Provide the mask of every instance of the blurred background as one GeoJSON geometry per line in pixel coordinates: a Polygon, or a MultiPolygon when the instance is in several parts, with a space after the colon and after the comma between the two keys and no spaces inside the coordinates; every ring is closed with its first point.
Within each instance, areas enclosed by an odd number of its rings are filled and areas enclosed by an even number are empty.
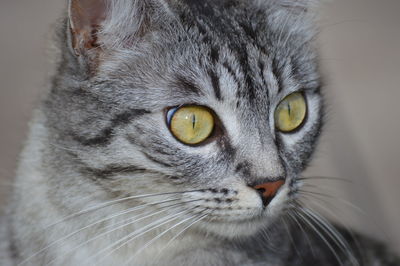
{"type": "MultiPolygon", "coordinates": [[[[313,163],[304,175],[310,177],[316,176],[345,178],[350,182],[333,179],[308,179],[306,190],[323,194],[308,194],[309,206],[320,210],[340,223],[348,224],[389,244],[400,254],[400,71],[400,0],[337,0],[327,1],[322,5],[319,22],[321,31],[318,42],[321,53],[321,62],[326,84],[325,92],[328,106],[327,125],[313,163]]],[[[33,109],[39,101],[40,92],[45,89],[53,65],[48,55],[50,50],[54,24],[64,11],[66,0],[0,0],[0,7],[0,202],[4,206],[6,196],[10,190],[18,156],[26,136],[27,124],[33,109]]]]}

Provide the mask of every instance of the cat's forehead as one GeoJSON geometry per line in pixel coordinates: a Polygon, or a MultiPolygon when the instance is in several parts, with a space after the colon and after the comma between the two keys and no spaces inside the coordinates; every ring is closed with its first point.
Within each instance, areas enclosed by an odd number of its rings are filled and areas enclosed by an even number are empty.
{"type": "Polygon", "coordinates": [[[173,24],[162,27],[151,35],[149,41],[134,48],[125,50],[109,61],[101,74],[111,77],[117,87],[122,84],[135,94],[139,91],[143,98],[152,103],[155,108],[191,103],[210,105],[214,101],[236,109],[253,109],[265,114],[274,97],[282,91],[290,91],[317,87],[317,74],[313,51],[308,46],[310,36],[301,31],[293,32],[290,26],[291,19],[288,13],[283,13],[281,20],[288,25],[276,25],[277,21],[267,10],[249,7],[238,1],[204,1],[201,5],[196,1],[183,1],[186,7],[178,9],[180,13],[173,24]]]}

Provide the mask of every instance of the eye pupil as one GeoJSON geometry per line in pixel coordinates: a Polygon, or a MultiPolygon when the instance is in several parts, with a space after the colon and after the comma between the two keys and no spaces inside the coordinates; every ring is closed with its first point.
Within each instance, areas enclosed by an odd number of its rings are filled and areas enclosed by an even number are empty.
{"type": "Polygon", "coordinates": [[[193,113],[192,119],[193,129],[195,128],[196,121],[196,117],[193,113]]]}

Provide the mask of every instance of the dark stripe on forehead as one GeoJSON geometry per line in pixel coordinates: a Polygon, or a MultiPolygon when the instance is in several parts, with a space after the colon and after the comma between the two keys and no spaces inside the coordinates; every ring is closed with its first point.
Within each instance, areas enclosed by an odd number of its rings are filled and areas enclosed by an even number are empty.
{"type": "Polygon", "coordinates": [[[86,146],[103,146],[107,145],[111,141],[115,128],[129,123],[133,120],[137,118],[151,112],[143,109],[131,109],[115,116],[110,122],[109,126],[101,130],[99,134],[95,137],[91,138],[86,138],[82,136],[75,132],[71,133],[73,139],[80,143],[81,145],[86,146]]]}
{"type": "Polygon", "coordinates": [[[240,28],[241,26],[244,32],[247,36],[250,39],[254,41],[252,42],[256,42],[257,36],[257,34],[253,28],[245,23],[241,22],[239,22],[240,28]]]}
{"type": "Polygon", "coordinates": [[[214,91],[215,96],[218,100],[222,100],[220,85],[220,83],[219,78],[214,71],[210,71],[210,73],[209,73],[214,91]]]}
{"type": "Polygon", "coordinates": [[[265,70],[265,66],[264,62],[260,59],[259,58],[258,64],[260,72],[260,76],[264,86],[265,86],[266,90],[265,91],[266,94],[268,99],[269,99],[269,90],[267,81],[265,79],[264,74],[265,70]]]}
{"type": "Polygon", "coordinates": [[[235,45],[236,47],[232,48],[236,51],[236,56],[238,59],[244,75],[244,84],[241,84],[242,90],[239,89],[237,92],[237,97],[240,98],[247,98],[251,101],[253,101],[255,97],[255,93],[254,89],[255,89],[252,79],[250,75],[251,73],[251,69],[249,64],[248,57],[247,49],[245,46],[235,45]]]}
{"type": "Polygon", "coordinates": [[[211,48],[210,56],[213,63],[214,64],[216,64],[219,60],[219,51],[217,47],[213,46],[211,48]]]}
{"type": "Polygon", "coordinates": [[[282,91],[284,89],[283,78],[283,71],[282,67],[277,58],[274,58],[272,61],[272,72],[277,82],[278,89],[278,93],[282,91]]]}
{"type": "Polygon", "coordinates": [[[199,96],[203,93],[201,93],[201,89],[193,82],[186,77],[179,75],[178,75],[172,85],[172,87],[175,87],[185,94],[190,93],[190,94],[194,94],[198,96],[199,96]]]}

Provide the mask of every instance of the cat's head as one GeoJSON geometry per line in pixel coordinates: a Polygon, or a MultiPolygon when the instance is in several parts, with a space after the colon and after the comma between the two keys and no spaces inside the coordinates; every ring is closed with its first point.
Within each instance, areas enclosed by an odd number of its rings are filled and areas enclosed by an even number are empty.
{"type": "MultiPolygon", "coordinates": [[[[228,237],[250,235],[272,223],[284,210],[296,194],[298,176],[308,163],[321,128],[322,105],[320,93],[320,78],[317,70],[316,55],[312,45],[314,34],[306,1],[240,0],[140,0],[71,0],[69,8],[69,18],[63,27],[62,60],[51,92],[47,98],[45,108],[53,139],[59,147],[67,147],[72,159],[61,162],[111,198],[162,193],[168,193],[163,200],[177,198],[176,211],[186,210],[187,217],[202,218],[197,226],[216,234],[228,237]]],[[[150,196],[139,199],[143,203],[150,203],[155,200],[150,196]]]]}

